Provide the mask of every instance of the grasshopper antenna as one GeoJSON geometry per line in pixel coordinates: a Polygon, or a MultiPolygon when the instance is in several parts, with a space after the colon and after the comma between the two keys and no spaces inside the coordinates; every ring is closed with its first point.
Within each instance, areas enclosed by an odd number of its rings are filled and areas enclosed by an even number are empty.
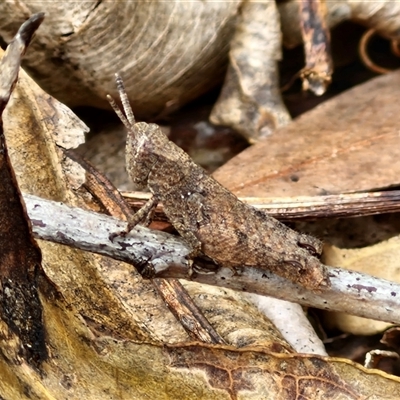
{"type": "Polygon", "coordinates": [[[123,108],[125,112],[126,117],[113,98],[109,95],[106,96],[108,100],[113,109],[116,113],[127,129],[130,130],[136,123],[134,115],[128,99],[127,93],[126,93],[122,78],[118,73],[115,74],[117,86],[123,108]]]}
{"type": "Polygon", "coordinates": [[[121,77],[117,72],[115,75],[116,78],[117,88],[119,92],[124,111],[129,122],[132,126],[136,123],[134,115],[125,89],[123,81],[121,77]]]}

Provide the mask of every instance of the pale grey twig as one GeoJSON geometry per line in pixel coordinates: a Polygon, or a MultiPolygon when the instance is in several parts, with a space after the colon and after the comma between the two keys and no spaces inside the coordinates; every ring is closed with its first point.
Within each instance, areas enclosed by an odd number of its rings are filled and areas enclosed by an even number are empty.
{"type": "MultiPolygon", "coordinates": [[[[111,233],[122,231],[127,224],[108,216],[75,208],[29,195],[24,195],[28,213],[32,222],[34,235],[38,238],[105,255],[141,266],[147,263],[151,265],[158,277],[189,279],[189,263],[185,257],[190,251],[185,242],[180,238],[163,232],[155,231],[139,226],[135,228],[125,237],[116,237],[112,242],[109,238],[111,233]]],[[[263,269],[246,267],[235,273],[229,268],[217,268],[206,261],[207,271],[196,262],[194,266],[195,272],[190,279],[197,282],[275,297],[303,305],[333,311],[338,311],[369,318],[396,323],[400,323],[400,284],[345,269],[328,267],[332,287],[324,288],[319,293],[308,290],[263,269]]]]}

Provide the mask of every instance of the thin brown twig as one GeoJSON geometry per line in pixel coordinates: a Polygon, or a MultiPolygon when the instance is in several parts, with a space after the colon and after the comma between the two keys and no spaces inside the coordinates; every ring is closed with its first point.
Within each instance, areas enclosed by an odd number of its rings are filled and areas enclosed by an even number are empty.
{"type": "Polygon", "coordinates": [[[205,343],[216,344],[224,344],[225,342],[212,326],[202,312],[195,304],[189,294],[178,279],[159,279],[157,278],[152,280],[153,284],[172,313],[193,340],[199,340],[205,343]]]}
{"type": "MultiPolygon", "coordinates": [[[[274,197],[269,198],[249,197],[241,197],[240,200],[264,211],[270,215],[281,220],[297,220],[327,218],[335,218],[352,217],[372,215],[400,211],[400,190],[343,194],[320,196],[274,197]]],[[[122,192],[122,194],[130,205],[136,207],[141,207],[150,197],[150,193],[140,192],[122,192]]],[[[163,210],[162,204],[159,204],[156,210],[155,218],[162,220],[166,220],[163,210]]]]}
{"type": "Polygon", "coordinates": [[[132,208],[127,205],[126,202],[119,192],[110,181],[93,166],[89,161],[82,157],[75,151],[71,149],[64,150],[64,152],[68,157],[82,166],[86,172],[86,179],[84,186],[100,204],[105,209],[109,215],[119,219],[126,219],[126,216],[133,212],[132,208]]]}

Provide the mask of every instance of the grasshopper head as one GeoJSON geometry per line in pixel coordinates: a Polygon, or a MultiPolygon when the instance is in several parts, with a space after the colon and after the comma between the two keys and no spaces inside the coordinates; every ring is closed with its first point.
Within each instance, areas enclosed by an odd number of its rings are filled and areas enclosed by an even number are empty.
{"type": "Polygon", "coordinates": [[[147,184],[147,179],[154,163],[154,157],[152,157],[152,143],[148,141],[148,138],[155,129],[156,125],[143,123],[136,123],[122,79],[117,73],[116,78],[117,87],[120,95],[123,111],[119,107],[111,96],[106,96],[115,112],[128,130],[126,149],[126,164],[127,170],[137,190],[142,190],[146,188],[147,184]]]}
{"type": "Polygon", "coordinates": [[[126,160],[127,170],[138,191],[146,188],[149,174],[153,169],[155,165],[159,163],[160,158],[167,149],[169,140],[168,139],[161,130],[158,125],[141,122],[136,124],[128,130],[126,149],[126,160]]]}
{"type": "MultiPolygon", "coordinates": [[[[188,157],[184,152],[173,144],[156,124],[136,123],[121,77],[116,73],[116,81],[121,100],[123,112],[113,99],[108,95],[107,97],[114,110],[124,124],[128,131],[126,150],[126,162],[127,170],[138,191],[147,188],[149,174],[156,165],[164,165],[168,162],[172,163],[180,161],[188,157]]],[[[167,171],[163,177],[163,181],[173,181],[172,177],[167,171]]],[[[180,180],[180,174],[177,174],[176,180],[180,180]]]]}

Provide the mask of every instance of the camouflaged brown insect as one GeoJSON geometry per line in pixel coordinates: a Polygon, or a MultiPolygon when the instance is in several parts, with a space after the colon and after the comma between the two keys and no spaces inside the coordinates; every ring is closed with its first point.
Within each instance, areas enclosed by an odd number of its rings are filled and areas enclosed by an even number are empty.
{"type": "Polygon", "coordinates": [[[152,194],[152,198],[133,216],[128,225],[128,231],[149,215],[159,202],[163,203],[165,213],[174,227],[193,249],[189,257],[194,257],[202,253],[215,261],[218,265],[238,269],[248,266],[263,268],[312,290],[330,284],[325,267],[317,257],[321,254],[322,244],[318,239],[296,232],[263,212],[242,202],[233,194],[206,173],[203,169],[193,162],[187,153],[170,141],[157,124],[136,123],[121,78],[116,74],[117,84],[126,117],[109,95],[108,99],[128,130],[126,153],[126,160],[128,173],[138,189],[148,188],[152,194]]]}

